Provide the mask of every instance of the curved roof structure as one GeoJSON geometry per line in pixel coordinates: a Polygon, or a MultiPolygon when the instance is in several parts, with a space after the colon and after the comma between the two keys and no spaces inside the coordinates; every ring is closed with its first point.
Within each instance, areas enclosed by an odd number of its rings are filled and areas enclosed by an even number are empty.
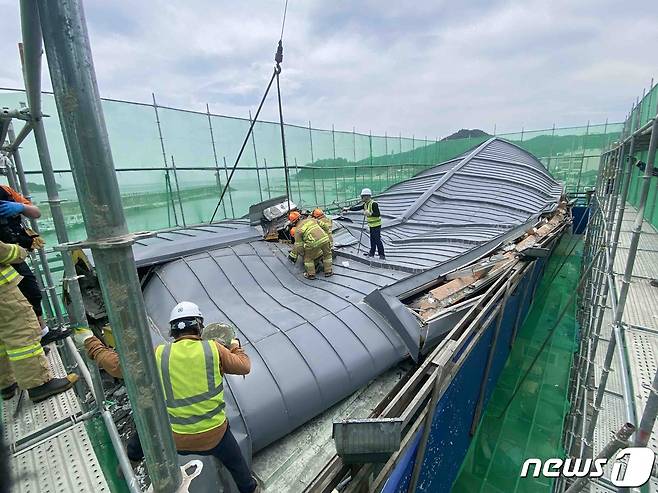
{"type": "MultiPolygon", "coordinates": [[[[346,397],[409,355],[418,357],[420,345],[419,323],[400,302],[404,294],[418,289],[440,275],[439,271],[456,269],[525,231],[542,214],[555,209],[562,190],[535,158],[517,146],[493,138],[466,154],[427,170],[390,188],[377,198],[384,217],[382,233],[389,261],[369,261],[356,249],[362,225],[361,213],[355,212],[335,222],[335,276],[308,281],[302,275],[302,267],[287,261],[288,245],[255,240],[247,233],[242,242],[215,240],[217,247],[187,254],[155,268],[145,284],[144,293],[147,309],[153,322],[153,343],[165,341],[168,330],[167,317],[173,304],[187,299],[199,303],[207,322],[227,322],[236,326],[239,339],[252,360],[252,372],[246,377],[227,375],[225,393],[230,424],[245,453],[254,452],[283,436],[346,397]]],[[[150,241],[150,248],[158,251],[157,238],[150,241]]],[[[368,243],[367,230],[361,240],[364,246],[368,243]]]]}

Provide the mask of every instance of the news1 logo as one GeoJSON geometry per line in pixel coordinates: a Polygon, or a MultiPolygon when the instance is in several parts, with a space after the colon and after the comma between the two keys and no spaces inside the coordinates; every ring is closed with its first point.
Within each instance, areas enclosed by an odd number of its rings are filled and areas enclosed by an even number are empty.
{"type": "MultiPolygon", "coordinates": [[[[551,478],[563,476],[567,478],[579,478],[583,477],[596,478],[603,476],[608,459],[552,458],[543,461],[537,458],[530,458],[525,461],[521,470],[521,477],[528,477],[532,466],[532,472],[531,476],[537,478],[541,476],[551,478]]],[[[651,475],[654,466],[655,454],[649,447],[629,447],[621,450],[615,455],[609,480],[617,487],[639,487],[647,483],[651,475]]]]}

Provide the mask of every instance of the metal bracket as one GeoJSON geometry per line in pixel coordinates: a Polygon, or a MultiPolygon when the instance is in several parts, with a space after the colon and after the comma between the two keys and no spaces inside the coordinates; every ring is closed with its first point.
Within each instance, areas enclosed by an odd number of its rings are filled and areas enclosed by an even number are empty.
{"type": "Polygon", "coordinates": [[[78,249],[111,249],[129,246],[140,240],[147,238],[153,237],[158,233],[147,231],[133,233],[97,240],[84,240],[59,244],[53,247],[55,251],[70,251],[78,249]]]}

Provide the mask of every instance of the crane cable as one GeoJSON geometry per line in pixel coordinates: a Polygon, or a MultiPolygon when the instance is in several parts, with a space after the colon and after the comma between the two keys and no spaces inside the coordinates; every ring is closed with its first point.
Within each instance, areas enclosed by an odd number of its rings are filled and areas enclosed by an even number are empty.
{"type": "MultiPolygon", "coordinates": [[[[276,78],[278,100],[279,120],[286,186],[287,206],[289,213],[290,207],[289,182],[289,174],[285,144],[284,117],[283,119],[282,105],[279,76],[281,72],[281,64],[283,61],[283,45],[282,43],[287,12],[288,0],[285,1],[280,37],[275,55],[275,64],[273,72],[253,119],[251,120],[250,125],[237,157],[221,193],[217,204],[210,220],[209,224],[213,222],[224,197],[229,188],[230,182],[235,172],[252,133],[253,129],[274,81],[276,78]]],[[[258,167],[258,162],[255,166],[258,167]]]]}

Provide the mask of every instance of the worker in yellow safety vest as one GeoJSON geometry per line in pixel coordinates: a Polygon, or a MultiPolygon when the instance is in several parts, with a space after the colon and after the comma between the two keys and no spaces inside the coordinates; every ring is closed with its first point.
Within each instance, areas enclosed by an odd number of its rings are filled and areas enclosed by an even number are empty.
{"type": "Polygon", "coordinates": [[[289,258],[291,262],[295,263],[300,255],[302,255],[305,269],[304,276],[308,279],[315,279],[316,270],[315,267],[315,261],[321,258],[322,260],[325,277],[329,277],[333,274],[332,269],[332,253],[329,237],[315,219],[311,217],[301,219],[301,214],[297,211],[292,211],[289,215],[289,220],[295,229],[295,243],[293,249],[290,253],[289,258]]]}
{"type": "Polygon", "coordinates": [[[312,217],[315,218],[318,223],[329,237],[330,242],[330,246],[333,251],[333,235],[332,233],[333,229],[333,225],[332,220],[325,215],[322,209],[316,207],[312,212],[312,217]]]}
{"type": "Polygon", "coordinates": [[[370,246],[370,251],[364,255],[370,257],[374,257],[376,250],[381,260],[386,260],[384,246],[381,237],[381,233],[382,219],[378,203],[372,199],[372,191],[368,188],[364,188],[361,192],[361,203],[349,208],[344,208],[342,212],[362,210],[369,228],[370,246]]]}
{"type": "MultiPolygon", "coordinates": [[[[195,303],[184,301],[175,306],[170,315],[170,334],[174,340],[156,347],[155,354],[174,440],[179,454],[214,455],[228,469],[241,493],[251,493],[261,491],[252,474],[230,429],[226,414],[223,388],[223,374],[247,375],[250,371],[251,362],[237,340],[231,341],[229,349],[217,340],[202,340],[203,316],[199,308],[195,303]]],[[[135,462],[143,457],[143,452],[137,439],[128,443],[128,457],[135,462]]]]}
{"type": "Polygon", "coordinates": [[[19,388],[27,390],[30,399],[35,403],[67,390],[78,380],[78,374],[72,373],[62,378],[53,378],[44,350],[40,343],[41,328],[32,307],[17,286],[23,277],[13,268],[12,264],[23,262],[27,256],[27,251],[19,245],[0,242],[0,392],[3,400],[10,400],[19,388]]]}

